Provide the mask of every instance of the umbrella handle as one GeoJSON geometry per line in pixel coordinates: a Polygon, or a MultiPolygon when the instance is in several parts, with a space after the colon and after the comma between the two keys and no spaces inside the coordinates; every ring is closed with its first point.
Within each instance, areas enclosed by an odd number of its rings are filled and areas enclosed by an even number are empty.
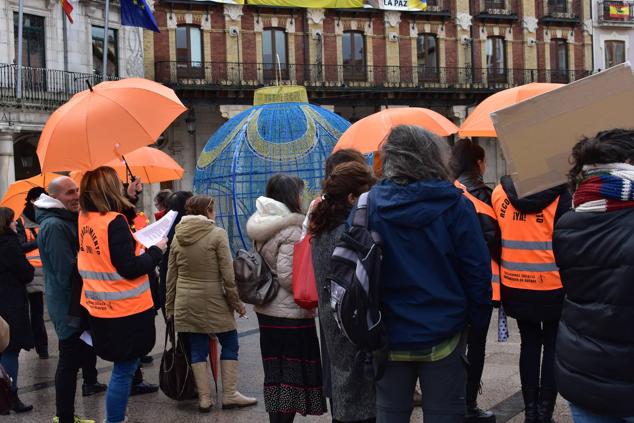
{"type": "Polygon", "coordinates": [[[136,178],[133,174],[124,156],[123,155],[121,156],[126,168],[126,184],[128,181],[128,177],[130,181],[130,182],[134,182],[136,179],[136,178]]]}

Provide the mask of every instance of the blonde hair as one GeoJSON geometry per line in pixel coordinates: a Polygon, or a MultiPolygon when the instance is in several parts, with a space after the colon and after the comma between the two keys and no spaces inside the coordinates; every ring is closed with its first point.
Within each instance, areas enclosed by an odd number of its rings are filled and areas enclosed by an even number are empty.
{"type": "Polygon", "coordinates": [[[79,201],[82,211],[97,211],[103,214],[109,212],[121,212],[125,209],[134,207],[123,194],[123,186],[115,170],[111,167],[103,166],[91,171],[86,172],[81,180],[79,201]]]}

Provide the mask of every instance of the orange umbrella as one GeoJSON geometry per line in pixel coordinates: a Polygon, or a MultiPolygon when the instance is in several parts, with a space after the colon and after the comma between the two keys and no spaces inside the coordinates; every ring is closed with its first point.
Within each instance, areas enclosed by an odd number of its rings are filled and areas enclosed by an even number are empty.
{"type": "Polygon", "coordinates": [[[35,187],[39,187],[46,188],[52,180],[62,175],[55,173],[47,173],[45,174],[40,174],[27,179],[17,181],[11,184],[2,200],[0,202],[0,206],[11,208],[15,213],[16,220],[20,215],[21,216],[24,209],[25,201],[29,190],[35,187]]]}
{"type": "MultiPolygon", "coordinates": [[[[121,181],[127,182],[129,174],[127,170],[129,168],[133,176],[141,178],[142,183],[156,183],[181,179],[184,173],[184,169],[173,159],[169,155],[158,149],[145,146],[125,155],[125,162],[123,158],[111,160],[103,165],[111,167],[115,169],[121,181]],[[128,168],[126,167],[127,162],[128,168]]],[[[74,171],[69,174],[79,185],[83,176],[84,172],[74,171]]]]}
{"type": "Polygon", "coordinates": [[[563,84],[547,83],[531,83],[498,92],[488,97],[477,106],[469,115],[461,126],[458,133],[461,138],[470,137],[498,137],[489,114],[496,111],[563,86],[563,84]]]}
{"type": "Polygon", "coordinates": [[[458,128],[450,121],[440,114],[428,108],[390,108],[368,116],[355,123],[343,133],[333,151],[348,148],[354,148],[365,154],[378,151],[380,143],[386,138],[393,127],[404,124],[420,126],[440,136],[448,136],[457,132],[458,128]]]}
{"type": "Polygon", "coordinates": [[[56,110],[49,118],[42,132],[38,145],[37,152],[43,172],[94,169],[120,155],[125,154],[143,146],[154,143],[161,134],[186,108],[171,89],[152,81],[139,78],[130,78],[117,81],[103,82],[75,95],[65,104],[56,110]]]}
{"type": "Polygon", "coordinates": [[[126,161],[133,175],[139,177],[143,183],[155,183],[182,179],[185,170],[172,158],[164,152],[155,148],[149,147],[142,147],[134,151],[125,155],[125,161],[116,159],[105,164],[115,169],[123,182],[127,180],[126,161]]]}

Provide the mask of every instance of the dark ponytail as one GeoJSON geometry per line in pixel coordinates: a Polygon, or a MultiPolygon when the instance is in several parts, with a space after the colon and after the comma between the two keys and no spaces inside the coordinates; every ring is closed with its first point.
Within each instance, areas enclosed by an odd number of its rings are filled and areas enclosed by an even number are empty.
{"type": "Polygon", "coordinates": [[[485,152],[483,148],[469,139],[462,139],[457,141],[452,150],[452,153],[450,161],[450,168],[453,178],[456,179],[462,174],[476,171],[478,168],[478,161],[484,161],[485,157],[485,152]]]}
{"type": "Polygon", "coordinates": [[[314,236],[335,228],[341,224],[346,218],[350,209],[348,199],[349,193],[357,197],[363,193],[369,190],[376,181],[370,169],[367,164],[363,164],[355,161],[340,164],[335,167],[327,178],[323,181],[322,188],[324,198],[315,206],[310,215],[309,232],[314,236]]]}
{"type": "Polygon", "coordinates": [[[596,136],[589,138],[584,138],[575,145],[572,150],[571,161],[572,167],[568,175],[571,189],[574,192],[584,177],[583,172],[583,167],[589,165],[631,162],[634,164],[634,130],[616,129],[599,132],[596,136]]]}

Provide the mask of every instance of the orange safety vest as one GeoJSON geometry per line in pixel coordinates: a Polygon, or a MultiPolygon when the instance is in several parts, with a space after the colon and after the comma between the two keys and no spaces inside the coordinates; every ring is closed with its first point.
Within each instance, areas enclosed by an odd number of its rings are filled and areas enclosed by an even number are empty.
{"type": "MultiPolygon", "coordinates": [[[[148,277],[144,275],[134,279],[127,279],[119,274],[111,261],[108,237],[108,225],[120,214],[113,212],[102,214],[95,212],[81,212],[78,221],[80,249],[78,255],[78,266],[79,272],[83,279],[83,285],[80,303],[87,309],[91,316],[101,318],[115,318],[128,316],[148,310],[153,304],[148,277]]],[[[137,241],[135,251],[136,256],[141,254],[142,246],[137,241]]]]}
{"type": "MultiPolygon", "coordinates": [[[[483,214],[488,216],[495,220],[497,220],[492,207],[487,204],[476,197],[469,193],[465,186],[455,180],[454,185],[463,191],[463,195],[471,201],[475,208],[477,213],[483,214]]],[[[492,290],[492,301],[500,301],[501,297],[500,292],[500,283],[499,264],[491,257],[491,262],[492,278],[491,282],[492,290]]]]}
{"type": "Polygon", "coordinates": [[[502,236],[501,266],[500,271],[502,284],[511,288],[540,291],[561,289],[562,285],[558,268],[555,261],[552,245],[555,215],[559,201],[559,197],[539,213],[525,213],[514,208],[500,184],[494,191],[492,197],[493,208],[496,213],[502,236]]]}
{"type": "Polygon", "coordinates": [[[144,228],[149,225],[149,220],[145,215],[143,212],[138,212],[132,222],[132,228],[135,232],[144,228]]]}
{"type": "MultiPolygon", "coordinates": [[[[26,257],[30,264],[34,267],[39,268],[43,267],[40,255],[39,249],[37,248],[27,253],[26,252],[26,257]]],[[[25,230],[26,238],[26,242],[31,242],[36,240],[36,236],[39,232],[39,227],[33,228],[35,235],[33,233],[30,228],[26,228],[24,220],[21,216],[20,220],[25,230]]]]}

